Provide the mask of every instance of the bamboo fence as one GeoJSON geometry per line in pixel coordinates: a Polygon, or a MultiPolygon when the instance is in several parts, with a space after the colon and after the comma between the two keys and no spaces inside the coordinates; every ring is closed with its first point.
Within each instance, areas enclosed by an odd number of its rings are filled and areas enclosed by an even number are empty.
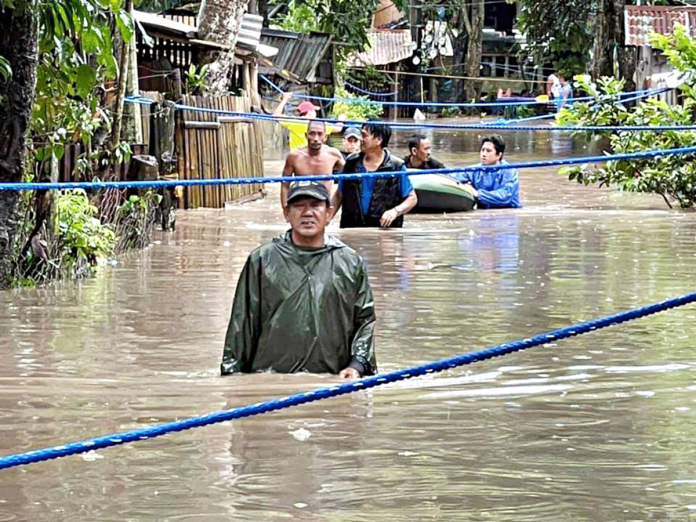
{"type": "MultiPolygon", "coordinates": [[[[258,122],[223,114],[190,110],[180,110],[176,136],[176,144],[178,159],[179,179],[209,179],[255,177],[263,177],[263,143],[262,130],[258,122]]],[[[220,185],[200,187],[186,187],[180,206],[190,209],[201,207],[222,208],[228,202],[241,202],[262,196],[263,184],[249,184],[245,185],[220,185]]],[[[246,97],[223,96],[207,97],[185,95],[182,100],[183,104],[196,107],[223,111],[250,112],[251,100],[246,97]]]]}

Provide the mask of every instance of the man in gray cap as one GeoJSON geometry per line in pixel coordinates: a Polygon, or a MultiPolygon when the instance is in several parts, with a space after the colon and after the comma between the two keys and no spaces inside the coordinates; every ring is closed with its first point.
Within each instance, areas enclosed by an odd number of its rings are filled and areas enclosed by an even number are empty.
{"type": "Polygon", "coordinates": [[[324,234],[331,217],[329,192],[324,184],[314,181],[290,183],[285,216],[291,227],[285,234],[254,250],[249,256],[238,281],[224,347],[221,374],[248,373],[257,371],[332,373],[344,378],[356,378],[376,373],[376,366],[373,342],[375,319],[373,297],[362,259],[355,251],[337,239],[324,234]]]}
{"type": "Polygon", "coordinates": [[[345,160],[349,155],[355,153],[360,152],[361,140],[362,140],[361,129],[353,126],[354,127],[349,127],[345,130],[343,138],[343,150],[341,152],[345,160]]]}

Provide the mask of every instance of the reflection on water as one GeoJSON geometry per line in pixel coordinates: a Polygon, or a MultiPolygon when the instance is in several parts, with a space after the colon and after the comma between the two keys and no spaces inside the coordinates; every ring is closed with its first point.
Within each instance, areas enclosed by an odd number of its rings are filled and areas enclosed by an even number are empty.
{"type": "MultiPolygon", "coordinates": [[[[693,344],[696,310],[693,306],[502,358],[363,393],[94,453],[0,472],[0,521],[122,520],[376,520],[688,520],[696,517],[696,472],[694,468],[696,361],[693,344]]],[[[160,234],[150,249],[124,257],[96,278],[0,293],[0,453],[5,454],[105,434],[251,403],[337,382],[332,376],[262,374],[221,379],[217,373],[235,282],[249,251],[284,229],[275,187],[267,199],[225,211],[200,210],[181,214],[176,234],[160,234]]],[[[364,255],[378,310],[378,356],[381,370],[386,371],[492,345],[691,291],[696,258],[696,220],[693,214],[667,213],[658,198],[576,186],[547,168],[521,174],[524,209],[449,215],[409,216],[402,231],[333,231],[364,255]]],[[[520,133],[507,135],[510,161],[595,153],[566,137],[520,133]]],[[[440,159],[451,165],[477,162],[477,133],[432,134],[440,159]]],[[[407,133],[396,135],[396,151],[403,151],[407,133]]]]}

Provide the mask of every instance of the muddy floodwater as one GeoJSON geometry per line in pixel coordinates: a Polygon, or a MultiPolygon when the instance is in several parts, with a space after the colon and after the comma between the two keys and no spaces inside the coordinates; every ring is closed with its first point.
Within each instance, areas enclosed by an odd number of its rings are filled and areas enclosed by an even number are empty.
{"type": "MultiPolygon", "coordinates": [[[[0,522],[15,521],[454,521],[696,521],[696,306],[688,306],[648,318],[482,363],[313,404],[62,459],[0,471],[0,522]]],[[[175,233],[156,233],[152,246],[118,259],[93,278],[0,293],[0,454],[7,455],[240,406],[337,383],[335,376],[260,374],[221,378],[218,369],[236,280],[249,251],[285,230],[275,185],[262,200],[224,210],[180,212],[175,233]]],[[[382,372],[491,346],[696,290],[696,214],[668,211],[661,198],[579,186],[549,168],[521,172],[523,209],[407,217],[403,230],[332,231],[362,254],[367,265],[377,307],[377,357],[382,372]]],[[[506,133],[510,162],[595,154],[598,148],[560,133],[506,133]]],[[[468,165],[477,160],[479,133],[431,132],[436,157],[448,165],[468,165]]],[[[393,149],[403,153],[408,134],[399,133],[393,149]]],[[[267,174],[278,174],[282,164],[271,162],[267,174]]]]}

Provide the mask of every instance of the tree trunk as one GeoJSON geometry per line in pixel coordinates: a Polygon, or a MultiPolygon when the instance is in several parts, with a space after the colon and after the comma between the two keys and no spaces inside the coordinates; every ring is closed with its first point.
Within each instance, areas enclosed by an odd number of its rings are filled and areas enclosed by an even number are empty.
{"type": "MultiPolygon", "coordinates": [[[[474,78],[480,77],[480,64],[482,53],[482,35],[484,16],[484,0],[475,0],[471,2],[463,2],[457,7],[458,11],[454,18],[454,26],[458,32],[457,38],[453,38],[453,61],[456,65],[453,69],[455,74],[474,78]]],[[[478,80],[454,80],[453,85],[456,101],[470,101],[478,97],[480,86],[478,80]]]]}
{"type": "MultiPolygon", "coordinates": [[[[25,134],[30,123],[36,80],[38,36],[36,6],[34,0],[15,0],[12,8],[8,7],[0,10],[0,54],[8,60],[12,69],[12,78],[6,81],[0,78],[0,167],[0,182],[21,182],[25,167],[25,134]]],[[[19,196],[17,191],[1,191],[0,196],[0,289],[8,284],[13,261],[11,254],[17,229],[16,213],[19,196]]]]}
{"type": "MultiPolygon", "coordinates": [[[[124,100],[127,86],[128,74],[129,51],[128,46],[124,40],[120,38],[120,54],[116,54],[119,56],[119,64],[116,100],[115,99],[114,117],[110,141],[110,145],[113,150],[120,142],[124,108],[124,100]]],[[[126,0],[124,8],[127,12],[132,13],[133,0],[126,0]]]]}
{"type": "MultiPolygon", "coordinates": [[[[471,5],[471,19],[466,56],[466,76],[477,79],[480,75],[480,65],[482,54],[482,36],[484,17],[484,0],[475,0],[471,5]]],[[[480,82],[476,80],[468,80],[465,84],[465,98],[470,101],[477,98],[480,91],[480,82]]]]}
{"type": "Polygon", "coordinates": [[[636,66],[637,48],[631,47],[625,45],[626,39],[625,10],[626,0],[614,0],[616,16],[614,22],[614,29],[616,36],[618,55],[618,69],[619,77],[627,80],[626,89],[631,90],[635,89],[634,77],[636,66]]]}
{"type": "MultiPolygon", "coordinates": [[[[124,106],[123,126],[124,128],[124,138],[127,142],[140,144],[144,142],[140,104],[129,103],[124,106]]],[[[126,95],[130,96],[139,94],[138,74],[137,51],[136,37],[135,34],[128,45],[128,51],[129,55],[128,62],[128,72],[126,90],[126,95]]],[[[132,3],[129,13],[132,18],[133,16],[132,3]]]]}
{"type": "MultiPolygon", "coordinates": [[[[457,36],[455,37],[450,33],[453,43],[453,74],[457,76],[464,76],[466,73],[466,61],[469,38],[470,37],[471,25],[468,14],[468,4],[464,4],[458,7],[458,12],[455,14],[453,28],[457,30],[457,36]]],[[[467,81],[457,79],[453,81],[453,98],[457,101],[466,101],[465,86],[467,81]]]]}
{"type": "Polygon", "coordinates": [[[201,64],[210,64],[206,79],[208,91],[214,94],[224,94],[228,92],[234,65],[234,49],[242,18],[246,11],[249,0],[202,0],[198,18],[198,32],[201,39],[207,40],[226,45],[232,48],[228,51],[207,51],[198,56],[201,64]]]}
{"type": "MultiPolygon", "coordinates": [[[[595,20],[594,43],[594,55],[591,65],[591,74],[596,78],[603,76],[617,76],[625,79],[632,85],[635,68],[635,50],[625,46],[625,0],[602,0],[601,10],[596,14],[595,20]]],[[[630,84],[626,87],[632,88],[630,84]]]]}

